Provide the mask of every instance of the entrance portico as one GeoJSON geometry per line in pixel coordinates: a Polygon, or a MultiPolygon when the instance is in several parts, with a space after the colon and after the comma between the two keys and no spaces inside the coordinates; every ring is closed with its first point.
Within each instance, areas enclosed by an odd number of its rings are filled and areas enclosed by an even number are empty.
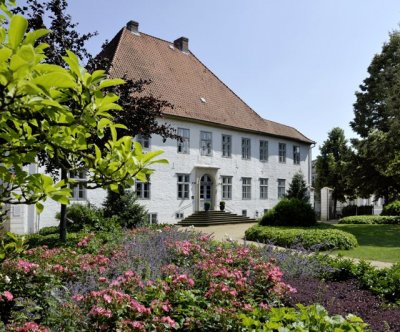
{"type": "Polygon", "coordinates": [[[195,183],[194,198],[195,202],[194,206],[195,208],[195,212],[204,210],[204,203],[209,201],[210,205],[210,209],[215,210],[217,191],[217,175],[219,167],[215,166],[203,165],[195,165],[194,169],[195,179],[195,183]]]}

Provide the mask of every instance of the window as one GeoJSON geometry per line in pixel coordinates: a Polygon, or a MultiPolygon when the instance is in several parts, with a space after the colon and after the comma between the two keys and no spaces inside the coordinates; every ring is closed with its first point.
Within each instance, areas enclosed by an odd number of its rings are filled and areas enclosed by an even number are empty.
{"type": "Polygon", "coordinates": [[[138,181],[138,180],[135,181],[136,195],[139,199],[150,199],[150,180],[149,178],[147,182],[138,181]]]}
{"type": "Polygon", "coordinates": [[[158,224],[158,222],[157,213],[148,213],[147,217],[148,219],[149,224],[158,224]]]}
{"type": "Polygon", "coordinates": [[[176,219],[183,219],[184,215],[183,213],[176,213],[176,219]]]}
{"type": "Polygon", "coordinates": [[[231,136],[229,135],[222,135],[222,156],[225,157],[231,157],[231,136]]]}
{"type": "Polygon", "coordinates": [[[251,140],[248,138],[242,138],[242,159],[250,159],[251,157],[251,140]]]}
{"type": "Polygon", "coordinates": [[[260,140],[260,161],[268,161],[268,141],[262,140],[260,140]]]}
{"type": "Polygon", "coordinates": [[[86,192],[87,190],[85,186],[86,180],[86,171],[80,171],[76,172],[70,172],[70,178],[76,181],[77,182],[76,184],[72,184],[70,187],[72,191],[72,200],[86,200],[86,192]]]}
{"type": "Polygon", "coordinates": [[[187,174],[178,174],[177,177],[177,185],[178,199],[189,199],[189,192],[190,176],[187,174]]]}
{"type": "Polygon", "coordinates": [[[230,176],[222,176],[222,199],[224,200],[228,200],[232,199],[232,177],[230,176]]]}
{"type": "Polygon", "coordinates": [[[177,151],[179,153],[185,154],[189,154],[190,142],[190,129],[178,128],[178,135],[182,137],[182,141],[178,140],[177,151]]]}
{"type": "Polygon", "coordinates": [[[242,210],[242,215],[243,217],[247,217],[247,210],[242,210]]]}
{"type": "Polygon", "coordinates": [[[300,146],[293,146],[293,163],[299,165],[300,163],[300,146]]]}
{"type": "Polygon", "coordinates": [[[268,199],[268,178],[260,178],[260,199],[268,199]]]}
{"type": "Polygon", "coordinates": [[[139,144],[140,143],[143,149],[149,149],[150,147],[150,137],[146,137],[140,134],[138,136],[137,134],[136,140],[139,144]]]}
{"type": "Polygon", "coordinates": [[[251,178],[242,178],[242,199],[251,199],[251,178]]]}
{"type": "Polygon", "coordinates": [[[284,163],[286,162],[286,144],[284,143],[279,143],[279,162],[284,163]]]}
{"type": "Polygon", "coordinates": [[[211,132],[207,132],[201,131],[200,134],[200,145],[201,155],[207,156],[211,156],[212,154],[212,134],[211,132]]]}
{"type": "Polygon", "coordinates": [[[283,198],[286,193],[285,183],[285,179],[278,179],[278,198],[283,198]]]}

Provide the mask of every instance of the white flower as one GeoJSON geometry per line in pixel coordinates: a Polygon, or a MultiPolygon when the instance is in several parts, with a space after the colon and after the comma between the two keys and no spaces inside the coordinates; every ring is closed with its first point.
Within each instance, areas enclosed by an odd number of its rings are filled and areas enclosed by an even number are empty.
{"type": "Polygon", "coordinates": [[[9,284],[11,281],[11,279],[6,275],[4,279],[6,284],[9,284]]]}

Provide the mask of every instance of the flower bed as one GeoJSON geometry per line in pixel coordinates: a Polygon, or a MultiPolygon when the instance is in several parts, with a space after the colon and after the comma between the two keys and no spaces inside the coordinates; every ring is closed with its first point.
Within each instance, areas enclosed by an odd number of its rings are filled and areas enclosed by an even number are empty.
{"type": "MultiPolygon", "coordinates": [[[[207,236],[191,232],[181,232],[171,228],[160,230],[143,229],[132,231],[124,236],[118,234],[109,237],[90,234],[81,238],[76,247],[49,248],[39,247],[29,250],[22,258],[3,261],[0,278],[0,291],[2,295],[0,315],[5,328],[12,331],[74,330],[82,331],[107,330],[135,331],[172,329],[189,331],[208,330],[247,330],[242,317],[258,311],[267,318],[272,307],[280,304],[283,297],[296,291],[282,280],[283,274],[277,264],[264,258],[256,248],[217,243],[207,236]]],[[[348,322],[362,330],[361,322],[348,322]]]]}
{"type": "Polygon", "coordinates": [[[255,225],[247,230],[245,234],[247,240],[256,241],[264,243],[271,243],[275,245],[289,248],[298,245],[308,249],[315,247],[319,250],[338,249],[350,249],[358,245],[357,240],[352,234],[327,227],[308,227],[302,228],[298,227],[268,226],[255,225]]]}

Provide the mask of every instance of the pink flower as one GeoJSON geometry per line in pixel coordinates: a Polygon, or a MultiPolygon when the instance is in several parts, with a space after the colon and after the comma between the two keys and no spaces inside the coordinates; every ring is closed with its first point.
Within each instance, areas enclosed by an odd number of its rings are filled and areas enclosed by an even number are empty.
{"type": "Polygon", "coordinates": [[[107,282],[107,278],[103,277],[99,277],[98,280],[98,281],[103,283],[107,282]]]}
{"type": "Polygon", "coordinates": [[[173,279],[173,284],[184,283],[185,283],[191,287],[195,286],[194,285],[194,280],[191,278],[186,274],[182,274],[177,276],[173,279]]]}
{"type": "Polygon", "coordinates": [[[112,317],[112,313],[110,309],[102,308],[104,307],[99,307],[95,305],[94,304],[89,313],[89,315],[110,318],[112,317]]]}
{"type": "Polygon", "coordinates": [[[24,273],[28,273],[33,272],[34,274],[35,270],[40,266],[38,264],[32,263],[28,261],[23,261],[25,260],[20,259],[17,264],[17,269],[24,272],[24,273]]]}
{"type": "Polygon", "coordinates": [[[105,295],[104,293],[103,298],[107,303],[111,303],[112,301],[112,297],[110,295],[106,294],[105,295]]]}
{"type": "Polygon", "coordinates": [[[176,326],[176,322],[168,316],[163,316],[165,317],[161,317],[160,322],[165,323],[171,327],[175,327],[176,326]]]}
{"type": "Polygon", "coordinates": [[[14,298],[11,292],[7,291],[5,291],[4,290],[3,295],[7,300],[7,301],[11,302],[13,299],[14,298]]]}

